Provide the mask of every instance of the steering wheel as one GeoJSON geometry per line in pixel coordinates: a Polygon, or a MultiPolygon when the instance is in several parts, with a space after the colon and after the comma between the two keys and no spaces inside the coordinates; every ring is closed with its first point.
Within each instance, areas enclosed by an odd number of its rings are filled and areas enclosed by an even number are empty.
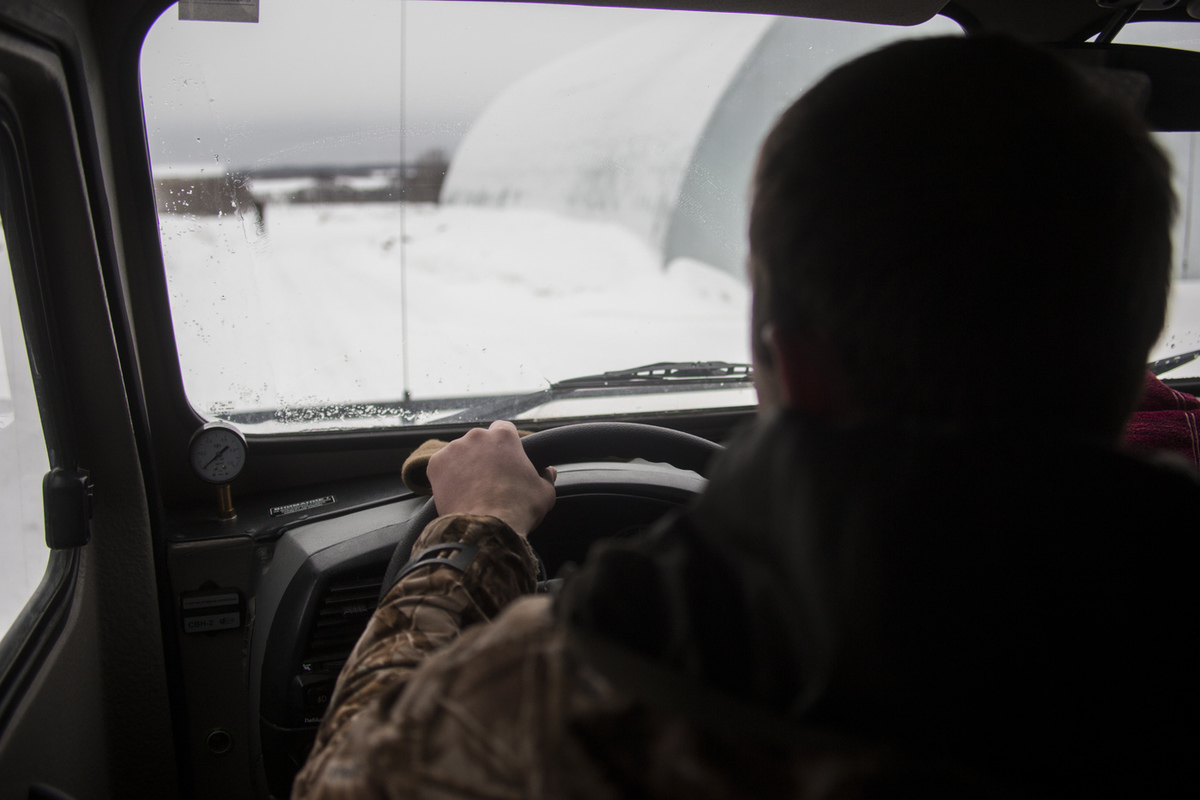
{"type": "MultiPolygon", "coordinates": [[[[563,464],[610,459],[628,460],[638,458],[654,462],[664,462],[683,470],[691,470],[705,477],[713,458],[723,450],[722,446],[701,437],[671,429],[644,424],[613,422],[594,422],[568,425],[531,434],[521,439],[525,452],[537,469],[563,464]]],[[[410,559],[414,544],[427,525],[438,516],[434,501],[431,496],[419,511],[409,520],[407,528],[402,532],[384,577],[380,598],[391,588],[400,572],[410,559]]]]}

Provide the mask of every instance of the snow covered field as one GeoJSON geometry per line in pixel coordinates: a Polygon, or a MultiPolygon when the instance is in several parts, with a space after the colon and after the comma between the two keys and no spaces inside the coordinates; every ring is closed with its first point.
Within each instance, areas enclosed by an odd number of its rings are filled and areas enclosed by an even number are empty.
{"type": "MultiPolygon", "coordinates": [[[[265,232],[260,233],[248,218],[163,216],[161,222],[176,335],[187,393],[196,407],[206,413],[398,400],[408,391],[417,399],[539,390],[554,380],[666,360],[747,360],[748,294],[744,282],[701,263],[678,260],[664,269],[652,251],[637,237],[613,224],[579,221],[532,210],[410,205],[403,225],[407,247],[401,269],[401,218],[397,204],[267,205],[265,232]]],[[[1171,308],[1171,325],[1152,355],[1153,359],[1200,347],[1200,282],[1179,282],[1171,308]]]]}
{"type": "Polygon", "coordinates": [[[45,569],[48,555],[44,540],[41,494],[41,481],[49,466],[18,316],[2,227],[0,227],[0,638],[7,631],[12,621],[36,588],[45,569]]]}
{"type": "Polygon", "coordinates": [[[554,380],[667,360],[747,360],[748,293],[743,281],[700,263],[679,260],[665,268],[639,238],[612,223],[574,221],[542,211],[411,205],[402,224],[399,204],[267,205],[263,234],[247,218],[163,216],[161,220],[175,330],[189,399],[204,412],[398,400],[408,391],[417,399],[539,390],[554,380]]]}

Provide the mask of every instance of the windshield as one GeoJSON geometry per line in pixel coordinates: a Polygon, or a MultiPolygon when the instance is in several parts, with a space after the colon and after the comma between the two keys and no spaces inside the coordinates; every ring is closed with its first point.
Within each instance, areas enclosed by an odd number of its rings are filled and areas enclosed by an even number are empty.
{"type": "Polygon", "coordinates": [[[256,433],[465,421],[503,415],[526,418],[598,416],[754,405],[746,369],[749,295],[744,275],[748,180],[758,145],[777,114],[829,68],[889,40],[959,30],[943,18],[914,29],[749,15],[537,5],[369,0],[336,4],[294,1],[262,5],[256,22],[189,20],[170,7],[149,31],[141,56],[142,91],[174,330],[186,394],[194,409],[256,433]],[[726,366],[664,370],[659,376],[574,383],[569,379],[653,365],[685,367],[696,362],[726,366]]]}
{"type": "MultiPolygon", "coordinates": [[[[1174,184],[1179,203],[1176,222],[1173,232],[1173,281],[1166,325],[1158,342],[1151,352],[1151,361],[1172,359],[1178,356],[1188,356],[1177,366],[1170,361],[1165,365],[1169,370],[1161,373],[1167,379],[1200,377],[1200,360],[1188,360],[1194,351],[1200,350],[1200,275],[1200,238],[1192,233],[1191,226],[1200,216],[1200,186],[1195,174],[1200,165],[1198,149],[1200,134],[1189,132],[1164,132],[1156,135],[1171,157],[1174,174],[1174,184]]],[[[1190,50],[1200,49],[1200,28],[1194,24],[1140,22],[1124,27],[1115,41],[1125,44],[1143,44],[1190,50]]]]}

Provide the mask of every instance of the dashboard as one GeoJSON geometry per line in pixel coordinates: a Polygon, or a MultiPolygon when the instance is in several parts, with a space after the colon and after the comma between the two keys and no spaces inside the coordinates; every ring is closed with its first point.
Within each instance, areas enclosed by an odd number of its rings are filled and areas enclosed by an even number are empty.
{"type": "MultiPolygon", "coordinates": [[[[281,534],[259,569],[249,644],[249,682],[250,756],[269,795],[286,798],[293,778],[306,757],[339,672],[375,609],[389,561],[412,520],[419,524],[426,498],[413,496],[294,527],[281,534]]],[[[559,576],[570,563],[582,563],[591,545],[599,539],[633,535],[698,494],[707,482],[697,471],[649,461],[576,463],[559,468],[556,506],[529,539],[543,562],[546,576],[559,576]]]]}

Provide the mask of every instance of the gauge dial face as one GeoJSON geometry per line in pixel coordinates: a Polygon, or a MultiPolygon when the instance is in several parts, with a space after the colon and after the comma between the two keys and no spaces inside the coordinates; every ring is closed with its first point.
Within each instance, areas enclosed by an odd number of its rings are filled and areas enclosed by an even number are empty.
{"type": "Polygon", "coordinates": [[[247,447],[245,438],[235,427],[222,422],[209,422],[193,435],[189,447],[189,459],[194,472],[204,481],[215,484],[225,484],[231,482],[242,470],[245,464],[247,447]]]}

